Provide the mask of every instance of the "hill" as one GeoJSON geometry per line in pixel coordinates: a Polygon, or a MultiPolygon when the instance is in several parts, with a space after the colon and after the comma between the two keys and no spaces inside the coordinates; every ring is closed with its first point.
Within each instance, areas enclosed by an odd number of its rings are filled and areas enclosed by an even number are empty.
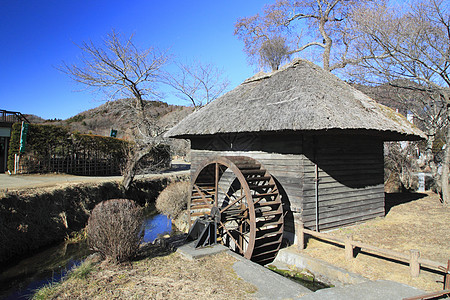
{"type": "MultiPolygon", "coordinates": [[[[111,129],[117,130],[117,137],[128,140],[133,140],[133,136],[137,129],[137,124],[131,99],[119,99],[121,100],[109,101],[95,108],[85,111],[65,120],[44,120],[34,115],[29,122],[57,125],[68,127],[71,131],[104,136],[110,136],[111,129]]],[[[164,102],[156,101],[145,101],[145,106],[146,114],[153,124],[160,128],[167,129],[171,128],[187,115],[193,112],[193,108],[184,106],[170,105],[164,102]]],[[[186,141],[171,141],[173,153],[177,155],[185,155],[189,147],[186,141]]]]}
{"type": "Polygon", "coordinates": [[[352,84],[353,87],[364,93],[379,103],[399,111],[401,113],[406,116],[408,111],[415,110],[417,113],[424,109],[423,106],[427,101],[421,101],[418,99],[423,99],[429,97],[427,94],[420,91],[424,89],[424,87],[412,81],[402,80],[397,80],[390,83],[386,83],[372,86],[370,85],[352,84]]]}
{"type": "Polygon", "coordinates": [[[31,114],[24,114],[25,118],[31,123],[38,124],[46,122],[47,120],[44,119],[38,116],[31,114]]]}
{"type": "MultiPolygon", "coordinates": [[[[66,120],[62,121],[52,122],[55,124],[65,125],[69,126],[71,130],[83,133],[90,133],[109,137],[111,129],[117,130],[117,138],[132,139],[133,133],[136,129],[137,124],[131,99],[120,99],[122,100],[110,101],[105,103],[97,107],[80,113],[66,120]]],[[[146,115],[151,119],[153,123],[162,128],[171,127],[194,110],[189,107],[170,105],[166,103],[157,101],[145,101],[145,105],[146,115]]]]}
{"type": "Polygon", "coordinates": [[[374,86],[358,84],[352,84],[353,87],[359,90],[379,103],[389,107],[395,110],[398,109],[400,113],[406,115],[406,111],[404,105],[400,100],[398,95],[400,92],[398,88],[393,87],[388,84],[385,84],[374,86]]]}

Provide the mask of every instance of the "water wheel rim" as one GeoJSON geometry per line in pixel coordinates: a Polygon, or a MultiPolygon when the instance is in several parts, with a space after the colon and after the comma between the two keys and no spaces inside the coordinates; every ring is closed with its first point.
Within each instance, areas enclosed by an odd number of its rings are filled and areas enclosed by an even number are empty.
{"type": "MultiPolygon", "coordinates": [[[[246,181],[244,176],[233,160],[240,157],[231,157],[217,156],[205,161],[198,167],[191,180],[191,196],[193,191],[196,187],[196,183],[199,176],[208,166],[214,165],[217,170],[217,166],[221,165],[226,167],[232,171],[238,180],[240,184],[243,189],[245,197],[247,200],[247,204],[249,223],[250,228],[249,231],[248,242],[245,249],[242,249],[241,253],[245,258],[250,259],[252,255],[255,243],[256,231],[256,225],[255,212],[253,204],[253,200],[251,191],[246,181]]],[[[217,178],[217,171],[215,173],[214,183],[217,185],[220,178],[217,178]]],[[[189,208],[188,212],[188,220],[191,220],[191,211],[189,208]]],[[[214,200],[216,207],[218,200],[216,196],[214,200]]],[[[192,197],[189,202],[189,207],[191,206],[192,197]]]]}

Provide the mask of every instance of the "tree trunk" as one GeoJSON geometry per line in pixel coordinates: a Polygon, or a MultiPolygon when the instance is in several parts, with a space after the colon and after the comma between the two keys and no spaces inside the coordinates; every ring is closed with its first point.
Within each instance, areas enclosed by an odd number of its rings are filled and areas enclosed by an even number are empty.
{"type": "Polygon", "coordinates": [[[149,148],[145,148],[140,150],[135,150],[135,152],[131,155],[130,156],[127,162],[126,169],[125,169],[122,183],[122,187],[126,190],[128,190],[129,189],[132,182],[136,173],[136,167],[140,159],[147,153],[148,149],[149,148]]]}
{"type": "Polygon", "coordinates": [[[324,51],[322,55],[323,57],[323,67],[326,71],[330,71],[330,57],[332,45],[332,40],[326,32],[325,29],[325,20],[323,17],[320,21],[319,26],[319,30],[323,39],[324,47],[324,51]]]}
{"type": "Polygon", "coordinates": [[[126,190],[128,190],[130,186],[132,181],[134,180],[135,172],[134,167],[135,169],[136,162],[134,162],[128,161],[126,171],[125,171],[122,183],[122,187],[126,190]]]}
{"type": "Polygon", "coordinates": [[[442,168],[441,185],[442,193],[442,197],[444,205],[447,206],[450,204],[450,199],[449,178],[449,174],[450,152],[450,148],[449,144],[450,138],[450,126],[447,126],[446,139],[446,146],[444,154],[444,160],[442,168]]]}
{"type": "Polygon", "coordinates": [[[424,166],[428,166],[430,168],[433,178],[437,179],[439,177],[437,167],[435,161],[435,156],[433,152],[433,146],[435,141],[436,131],[435,129],[427,131],[427,134],[426,147],[424,155],[424,159],[423,162],[424,166]]]}
{"type": "Polygon", "coordinates": [[[434,161],[433,147],[435,140],[436,133],[434,129],[433,132],[428,134],[427,135],[427,142],[425,154],[426,156],[427,162],[434,161]]]}
{"type": "Polygon", "coordinates": [[[156,137],[158,134],[159,129],[158,131],[157,125],[148,118],[145,111],[145,103],[143,99],[141,94],[139,92],[135,92],[137,93],[134,93],[135,97],[135,108],[137,112],[137,116],[138,128],[140,132],[142,139],[143,140],[147,140],[156,137]]]}
{"type": "Polygon", "coordinates": [[[329,44],[327,41],[323,54],[323,67],[326,71],[330,71],[330,61],[331,45],[331,41],[330,39],[329,44]]]}

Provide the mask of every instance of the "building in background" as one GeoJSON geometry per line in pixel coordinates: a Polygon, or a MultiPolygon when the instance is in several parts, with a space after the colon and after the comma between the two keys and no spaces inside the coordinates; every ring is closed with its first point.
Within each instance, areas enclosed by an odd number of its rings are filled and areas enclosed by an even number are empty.
{"type": "Polygon", "coordinates": [[[18,112],[8,111],[4,110],[0,110],[0,173],[3,173],[7,171],[7,157],[12,125],[17,122],[25,122],[29,123],[25,116],[18,112]]]}

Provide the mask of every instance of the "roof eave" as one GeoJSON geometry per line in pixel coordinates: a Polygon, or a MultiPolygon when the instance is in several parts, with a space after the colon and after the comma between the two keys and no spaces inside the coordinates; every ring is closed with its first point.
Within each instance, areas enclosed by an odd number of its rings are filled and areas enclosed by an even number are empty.
{"type": "Polygon", "coordinates": [[[427,137],[423,134],[403,133],[387,130],[383,131],[372,129],[349,129],[331,128],[333,129],[311,130],[291,130],[271,131],[237,132],[230,132],[222,133],[222,132],[198,134],[186,134],[165,135],[165,137],[179,139],[207,138],[218,135],[237,134],[249,134],[270,135],[274,134],[293,135],[361,135],[377,137],[384,141],[416,141],[425,140],[427,137]]]}

